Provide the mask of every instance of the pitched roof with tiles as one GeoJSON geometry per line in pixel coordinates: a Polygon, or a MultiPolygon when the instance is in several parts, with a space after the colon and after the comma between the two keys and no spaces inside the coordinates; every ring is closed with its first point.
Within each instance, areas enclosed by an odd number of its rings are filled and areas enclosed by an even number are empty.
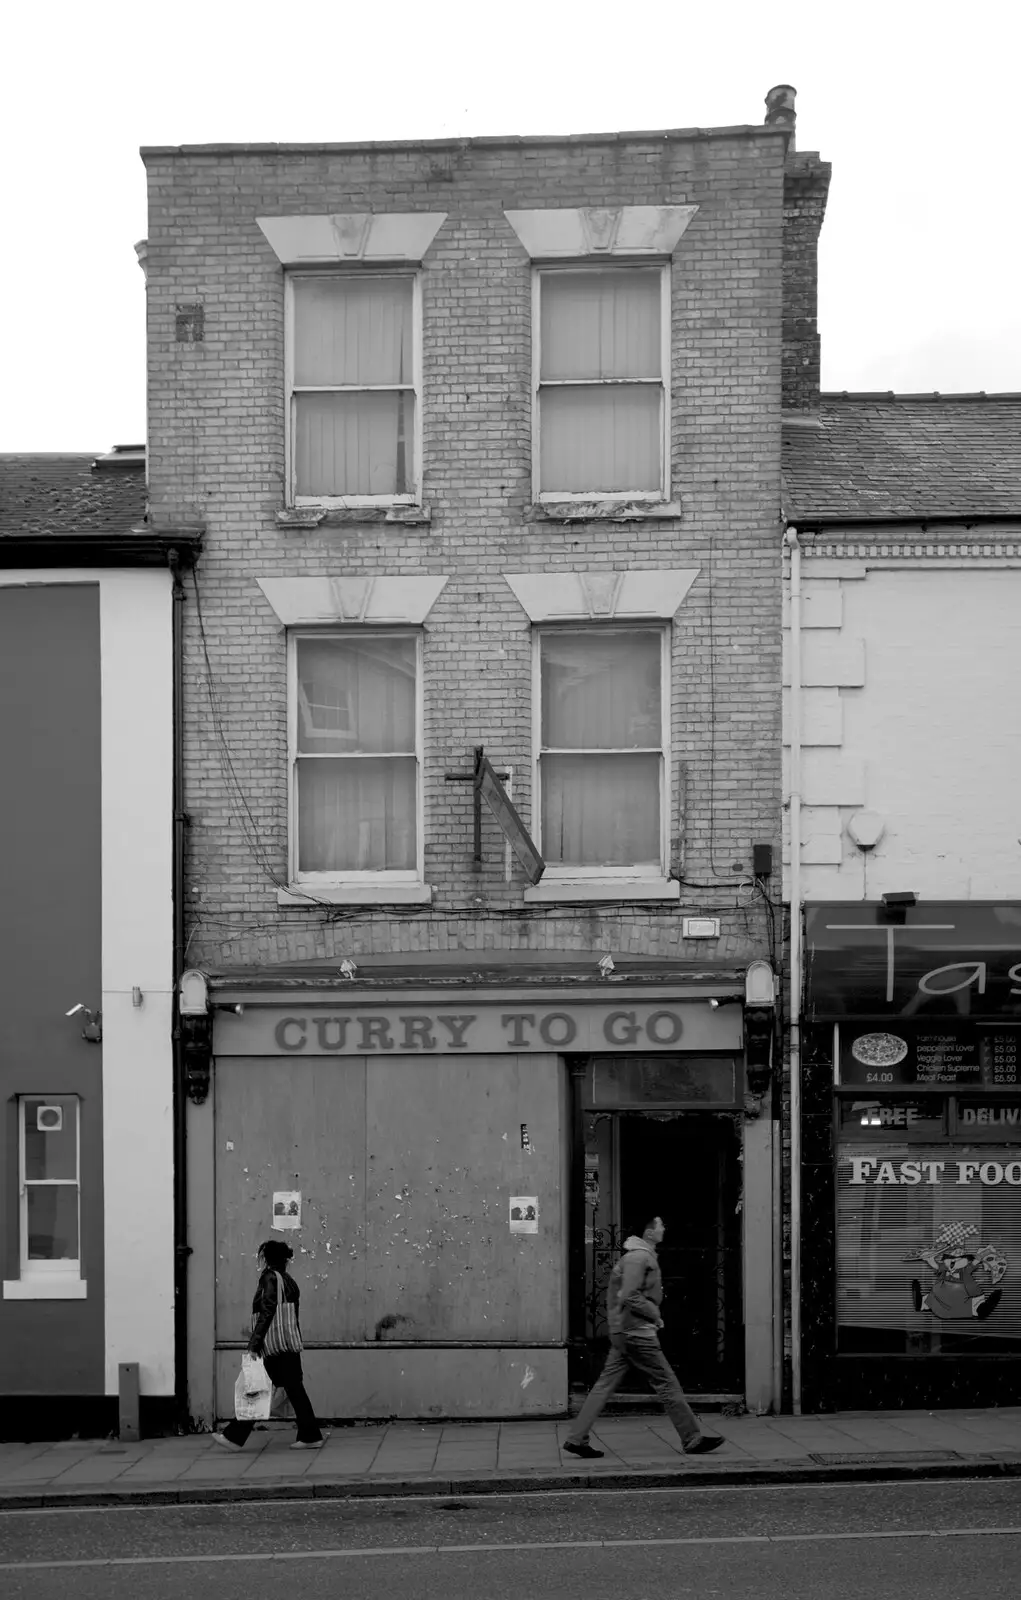
{"type": "Polygon", "coordinates": [[[147,518],[144,446],[119,446],[107,454],[0,454],[0,567],[81,565],[100,566],[166,565],[176,559],[188,565],[200,550],[202,530],[198,524],[153,528],[147,518]]]}
{"type": "Polygon", "coordinates": [[[58,537],[127,534],[145,518],[146,506],[144,451],[120,450],[105,458],[92,454],[0,454],[0,538],[50,535],[58,537]]]}
{"type": "Polygon", "coordinates": [[[963,395],[822,394],[817,426],[799,423],[783,428],[784,511],[791,524],[829,524],[938,519],[984,520],[1021,518],[1021,394],[963,395]]]}

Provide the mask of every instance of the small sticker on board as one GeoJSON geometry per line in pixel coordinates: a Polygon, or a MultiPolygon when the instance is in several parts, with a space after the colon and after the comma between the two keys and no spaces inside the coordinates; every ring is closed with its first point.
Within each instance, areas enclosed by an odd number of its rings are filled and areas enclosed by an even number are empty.
{"type": "Polygon", "coordinates": [[[511,1233],[519,1233],[538,1234],[538,1205],[536,1196],[511,1196],[509,1202],[509,1227],[511,1233]]]}
{"type": "Polygon", "coordinates": [[[273,1206],[272,1229],[277,1230],[295,1230],[301,1227],[301,1207],[302,1199],[300,1191],[281,1191],[273,1193],[273,1206]]]}

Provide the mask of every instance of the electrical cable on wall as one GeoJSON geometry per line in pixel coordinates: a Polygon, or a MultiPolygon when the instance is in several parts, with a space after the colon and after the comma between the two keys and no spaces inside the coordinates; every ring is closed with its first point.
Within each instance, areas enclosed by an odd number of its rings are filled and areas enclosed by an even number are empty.
{"type": "MultiPolygon", "coordinates": [[[[247,850],[255,863],[273,886],[286,892],[291,888],[275,870],[260,837],[259,829],[237,775],[221,717],[202,611],[197,569],[192,567],[191,572],[195,595],[196,613],[205,668],[206,685],[211,717],[228,804],[240,829],[247,850]]],[[[308,893],[308,902],[329,911],[336,909],[308,893]]]]}
{"type": "Polygon", "coordinates": [[[713,570],[714,556],[713,533],[710,528],[708,554],[708,619],[709,641],[710,712],[709,813],[709,856],[711,869],[717,877],[721,876],[715,860],[715,780],[716,758],[716,698],[713,570]]]}

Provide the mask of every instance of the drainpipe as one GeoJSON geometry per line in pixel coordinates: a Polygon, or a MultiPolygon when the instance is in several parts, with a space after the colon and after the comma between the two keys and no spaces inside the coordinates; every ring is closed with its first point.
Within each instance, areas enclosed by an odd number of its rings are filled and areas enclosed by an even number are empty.
{"type": "Polygon", "coordinates": [[[789,770],[789,828],[790,850],[789,879],[790,925],[790,1110],[791,1364],[792,1408],[795,1415],[801,1414],[802,1380],[801,1324],[801,1244],[802,1222],[801,1181],[802,1132],[801,1125],[801,1052],[800,1027],[802,972],[801,800],[802,780],[802,692],[801,551],[797,529],[788,525],[784,538],[790,554],[789,681],[788,727],[790,747],[789,770]]]}
{"type": "Polygon", "coordinates": [[[188,1390],[188,1257],[191,1252],[187,1242],[187,1099],[179,993],[185,955],[185,888],[184,843],[185,829],[183,757],[183,618],[184,596],[179,551],[170,550],[168,560],[173,579],[172,604],[173,714],[173,995],[172,1005],[174,1216],[174,1286],[175,1414],[178,1428],[186,1432],[190,1422],[188,1390]]]}

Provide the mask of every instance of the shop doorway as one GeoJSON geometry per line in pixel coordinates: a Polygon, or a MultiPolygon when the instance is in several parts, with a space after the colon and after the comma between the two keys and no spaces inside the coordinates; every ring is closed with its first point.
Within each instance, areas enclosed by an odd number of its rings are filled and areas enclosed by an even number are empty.
{"type": "MultiPolygon", "coordinates": [[[[707,1396],[739,1395],[743,1392],[744,1333],[742,1303],[742,1246],[740,1137],[739,1119],[731,1113],[584,1112],[585,1256],[584,1312],[585,1382],[593,1382],[609,1348],[605,1290],[627,1235],[640,1230],[646,1217],[661,1215],[668,1231],[658,1253],[664,1284],[662,1347],[689,1394],[707,1396]]],[[[646,1390],[638,1379],[626,1383],[621,1393],[646,1390]]]]}

